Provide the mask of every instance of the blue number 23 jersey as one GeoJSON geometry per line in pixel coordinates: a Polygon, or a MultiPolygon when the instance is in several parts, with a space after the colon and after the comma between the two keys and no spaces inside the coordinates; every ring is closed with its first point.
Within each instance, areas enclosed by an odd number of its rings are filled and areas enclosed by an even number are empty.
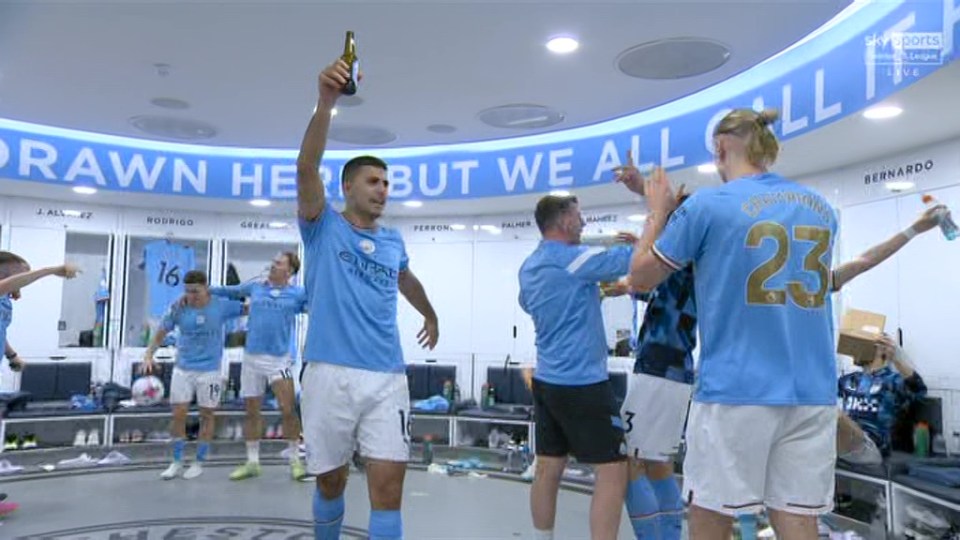
{"type": "Polygon", "coordinates": [[[674,212],[654,248],[654,254],[677,271],[692,263],[694,268],[702,347],[695,393],[696,401],[743,405],[835,405],[836,376],[830,291],[830,271],[837,223],[834,211],[821,195],[778,175],[769,173],[735,180],[725,185],[698,191],[674,212]]]}

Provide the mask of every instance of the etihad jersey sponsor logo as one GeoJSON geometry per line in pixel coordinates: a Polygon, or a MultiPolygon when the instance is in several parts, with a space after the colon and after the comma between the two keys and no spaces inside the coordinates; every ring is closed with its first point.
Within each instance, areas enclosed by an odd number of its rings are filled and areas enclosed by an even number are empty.
{"type": "Polygon", "coordinates": [[[353,253],[348,251],[341,251],[337,254],[339,259],[350,266],[350,272],[355,275],[384,286],[388,286],[393,283],[396,283],[399,273],[397,270],[372,260],[360,257],[353,253]]]}

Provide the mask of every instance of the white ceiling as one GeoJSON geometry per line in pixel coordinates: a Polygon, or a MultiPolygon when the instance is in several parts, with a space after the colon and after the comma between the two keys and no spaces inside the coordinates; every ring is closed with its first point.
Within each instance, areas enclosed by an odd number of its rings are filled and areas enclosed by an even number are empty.
{"type": "MultiPolygon", "coordinates": [[[[799,40],[849,3],[834,1],[615,1],[577,2],[432,0],[294,2],[135,0],[124,2],[50,1],[0,2],[0,117],[107,133],[144,137],[126,122],[130,116],[152,112],[209,121],[221,131],[211,144],[296,148],[312,106],[317,68],[339,52],[344,28],[357,30],[367,78],[362,87],[363,105],[343,110],[335,121],[374,124],[399,132],[398,144],[460,141],[524,134],[487,127],[475,119],[478,111],[489,106],[524,101],[560,107],[568,117],[556,130],[638,111],[690,93],[748,67],[799,40]],[[632,45],[664,37],[691,36],[711,37],[729,44],[734,56],[727,65],[707,75],[677,81],[645,81],[621,75],[614,67],[615,55],[632,45]],[[542,47],[546,37],[565,30],[579,35],[583,48],[569,57],[554,57],[542,47]],[[148,104],[152,97],[175,97],[192,103],[187,111],[164,111],[148,104]],[[460,129],[451,135],[431,135],[424,126],[438,122],[456,124],[460,129]],[[168,77],[156,76],[154,61],[172,64],[168,77]]],[[[960,95],[960,62],[927,77],[891,99],[907,110],[901,117],[877,123],[855,115],[787,142],[776,169],[795,178],[960,136],[955,96],[960,95]]],[[[84,198],[62,187],[30,182],[0,181],[1,194],[126,206],[293,215],[292,201],[257,210],[242,201],[110,192],[84,198]]],[[[388,214],[434,216],[530,211],[539,195],[431,203],[418,210],[392,204],[388,214]]],[[[620,186],[605,185],[576,191],[585,205],[622,204],[631,200],[620,186]]],[[[672,180],[693,187],[719,181],[715,175],[700,175],[694,168],[671,173],[672,180]]]]}
{"type": "MultiPolygon", "coordinates": [[[[914,148],[960,137],[960,114],[956,107],[956,96],[960,95],[960,62],[956,62],[925,78],[887,100],[904,108],[905,112],[899,117],[878,122],[865,119],[858,113],[785,143],[775,169],[786,176],[799,177],[888,156],[914,148]]],[[[265,209],[254,208],[242,201],[103,191],[89,198],[75,194],[68,188],[21,181],[0,181],[0,194],[25,196],[112,205],[230,212],[293,215],[296,207],[293,202],[282,202],[265,209]]],[[[418,209],[410,209],[397,204],[388,205],[388,216],[439,216],[529,212],[541,195],[536,194],[465,201],[430,202],[418,209]]],[[[625,204],[639,199],[628,195],[620,185],[604,185],[576,190],[584,206],[615,205],[625,204]]],[[[669,174],[675,184],[683,183],[692,188],[719,182],[718,176],[700,174],[693,167],[669,174]]]]}
{"type": "MultiPolygon", "coordinates": [[[[206,144],[270,148],[296,148],[316,99],[316,73],[341,52],[345,29],[356,30],[365,78],[358,95],[364,102],[356,107],[341,106],[334,126],[362,125],[380,127],[398,135],[392,146],[469,141],[535,133],[531,130],[493,128],[476,118],[481,109],[530,102],[562,110],[566,120],[546,131],[585,125],[639,111],[700,90],[759,63],[809,34],[851,3],[847,0],[654,0],[584,1],[350,0],[311,2],[283,0],[139,0],[119,1],[7,0],[0,3],[0,117],[110,134],[151,138],[129,124],[131,116],[155,114],[208,123],[218,131],[206,144]],[[678,37],[708,38],[725,44],[732,54],[727,64],[709,73],[680,80],[642,80],[622,74],[614,64],[621,51],[645,42],[678,37]],[[579,37],[582,48],[569,56],[556,56],[543,47],[547,38],[565,32],[579,37]],[[181,99],[191,106],[184,110],[165,110],[149,103],[156,97],[181,99]],[[438,122],[458,128],[451,134],[434,134],[425,128],[438,122]],[[163,77],[153,65],[158,63],[170,65],[163,77]]],[[[331,148],[351,148],[335,142],[331,148]]]]}

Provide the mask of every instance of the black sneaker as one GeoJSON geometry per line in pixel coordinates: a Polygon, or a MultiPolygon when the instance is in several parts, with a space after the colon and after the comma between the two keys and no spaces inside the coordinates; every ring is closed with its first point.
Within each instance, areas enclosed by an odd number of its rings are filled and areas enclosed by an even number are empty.
{"type": "Polygon", "coordinates": [[[27,433],[24,437],[21,443],[21,448],[26,449],[30,449],[37,448],[38,445],[36,436],[31,433],[27,433]]]}
{"type": "Polygon", "coordinates": [[[14,434],[6,436],[3,449],[6,451],[19,449],[20,445],[18,435],[14,434]]]}

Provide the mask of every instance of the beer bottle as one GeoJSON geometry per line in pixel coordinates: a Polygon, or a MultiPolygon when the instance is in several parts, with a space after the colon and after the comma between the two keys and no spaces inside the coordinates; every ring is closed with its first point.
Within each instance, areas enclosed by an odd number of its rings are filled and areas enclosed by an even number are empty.
{"type": "Polygon", "coordinates": [[[355,35],[353,31],[347,31],[345,40],[344,49],[341,59],[349,66],[351,76],[342,90],[343,95],[354,95],[357,90],[357,85],[359,66],[359,60],[357,55],[355,35]]]}

